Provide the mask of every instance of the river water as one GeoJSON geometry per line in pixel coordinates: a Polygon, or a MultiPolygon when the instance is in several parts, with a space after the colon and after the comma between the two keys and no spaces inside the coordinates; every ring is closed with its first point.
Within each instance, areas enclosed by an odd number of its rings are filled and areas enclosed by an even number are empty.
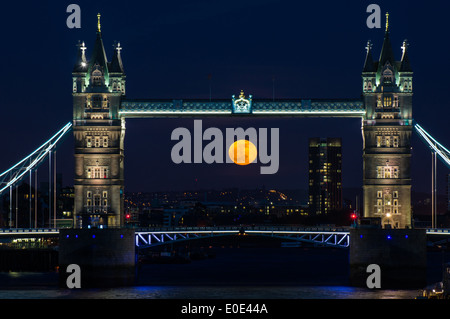
{"type": "MultiPolygon", "coordinates": [[[[0,273],[0,299],[414,299],[421,290],[394,290],[359,288],[351,287],[348,280],[348,250],[321,248],[251,248],[214,248],[215,257],[192,261],[188,264],[145,264],[139,269],[135,287],[95,289],[68,289],[58,287],[58,273],[24,273],[18,272],[0,273]]],[[[428,280],[430,284],[441,280],[441,264],[446,257],[441,253],[428,253],[428,280]]]]}

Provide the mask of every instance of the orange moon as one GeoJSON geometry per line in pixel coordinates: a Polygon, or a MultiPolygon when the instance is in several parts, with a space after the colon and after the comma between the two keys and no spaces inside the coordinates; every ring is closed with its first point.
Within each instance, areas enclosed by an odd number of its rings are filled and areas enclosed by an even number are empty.
{"type": "Polygon", "coordinates": [[[255,145],[251,142],[247,140],[238,140],[230,146],[228,151],[230,159],[237,165],[247,165],[251,163],[256,159],[257,155],[257,150],[255,145]]]}

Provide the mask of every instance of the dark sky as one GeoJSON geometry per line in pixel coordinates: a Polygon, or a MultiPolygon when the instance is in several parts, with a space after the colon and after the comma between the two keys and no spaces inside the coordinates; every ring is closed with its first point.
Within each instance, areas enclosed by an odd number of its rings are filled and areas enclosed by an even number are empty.
{"type": "MultiPolygon", "coordinates": [[[[450,147],[449,125],[448,76],[450,69],[449,53],[450,49],[448,15],[450,3],[446,1],[377,1],[383,14],[381,29],[368,29],[366,7],[374,1],[280,1],[258,0],[196,1],[39,1],[2,4],[0,21],[2,62],[0,82],[1,129],[3,140],[3,150],[0,157],[0,172],[6,169],[36,148],[72,118],[71,73],[76,58],[77,40],[85,40],[89,58],[94,43],[98,11],[102,14],[102,34],[109,61],[112,57],[114,40],[121,41],[122,55],[127,78],[127,98],[171,99],[194,98],[209,98],[208,74],[212,74],[212,98],[229,99],[242,89],[255,98],[272,98],[275,78],[275,98],[358,98],[361,94],[361,76],[367,40],[372,40],[375,58],[379,56],[384,34],[384,12],[389,11],[392,44],[396,58],[400,59],[402,41],[408,38],[410,58],[414,73],[414,89],[413,108],[414,119],[443,144],[450,147]],[[68,29],[66,8],[71,2],[81,6],[81,29],[68,29]]],[[[307,141],[310,136],[343,137],[343,157],[344,187],[362,187],[362,147],[360,119],[269,119],[247,120],[229,119],[204,119],[203,127],[280,127],[280,169],[276,175],[259,175],[259,165],[243,167],[230,164],[204,164],[176,165],[171,162],[170,150],[174,143],[170,138],[172,130],[181,126],[192,128],[193,120],[155,119],[127,120],[125,174],[127,191],[178,190],[188,188],[256,187],[279,188],[307,188],[307,141]]],[[[413,140],[413,189],[420,191],[430,191],[431,154],[415,134],[413,140]]],[[[63,172],[65,185],[72,185],[73,146],[71,135],[58,150],[58,170],[63,172]]],[[[439,163],[439,192],[445,192],[445,175],[450,171],[439,163]]]]}

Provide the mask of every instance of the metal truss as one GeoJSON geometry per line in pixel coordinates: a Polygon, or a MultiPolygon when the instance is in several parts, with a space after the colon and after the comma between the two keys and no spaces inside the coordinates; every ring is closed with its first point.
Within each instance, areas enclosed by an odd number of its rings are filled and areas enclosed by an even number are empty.
{"type": "Polygon", "coordinates": [[[293,227],[251,227],[247,228],[241,227],[231,227],[224,229],[210,227],[212,228],[201,228],[197,229],[191,228],[184,228],[177,230],[169,230],[165,231],[157,230],[143,230],[135,232],[136,243],[136,247],[141,248],[147,248],[182,241],[212,237],[232,235],[254,235],[286,239],[291,241],[304,242],[320,246],[328,246],[332,247],[345,248],[349,247],[349,231],[345,230],[322,230],[318,229],[314,230],[293,229],[293,227]]]}
{"type": "Polygon", "coordinates": [[[169,243],[179,242],[188,240],[222,236],[233,235],[239,234],[239,230],[182,230],[178,231],[135,231],[136,247],[141,248],[147,248],[162,245],[169,243]]]}
{"type": "Polygon", "coordinates": [[[26,157],[7,170],[0,174],[0,195],[11,186],[21,181],[25,176],[29,172],[39,166],[46,157],[51,151],[55,149],[58,143],[67,132],[69,132],[73,124],[69,122],[60,130],[47,141],[34,151],[26,157]]]}
{"type": "Polygon", "coordinates": [[[431,150],[433,152],[437,154],[442,162],[449,168],[450,168],[450,151],[437,141],[427,132],[418,124],[414,125],[415,130],[417,133],[425,143],[431,150]]]}
{"type": "Polygon", "coordinates": [[[257,230],[255,231],[249,230],[245,233],[272,237],[291,240],[292,241],[304,242],[312,244],[316,246],[326,246],[342,248],[348,248],[350,243],[350,237],[348,231],[265,231],[257,230]]]}

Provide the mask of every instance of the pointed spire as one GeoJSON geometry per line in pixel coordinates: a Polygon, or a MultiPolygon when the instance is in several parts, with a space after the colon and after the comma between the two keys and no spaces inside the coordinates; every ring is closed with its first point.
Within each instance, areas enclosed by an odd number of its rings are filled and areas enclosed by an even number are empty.
{"type": "Polygon", "coordinates": [[[379,60],[379,64],[378,66],[380,70],[384,66],[386,62],[389,62],[393,67],[395,63],[395,60],[390,40],[390,35],[389,37],[390,32],[389,27],[389,13],[386,13],[386,27],[383,45],[382,48],[379,60]]]}
{"type": "Polygon", "coordinates": [[[109,71],[111,72],[118,73],[124,73],[124,70],[121,57],[121,52],[122,48],[120,44],[120,42],[117,43],[113,45],[114,49],[114,54],[111,62],[109,71]]]}
{"type": "Polygon", "coordinates": [[[101,27],[100,18],[101,16],[99,12],[97,15],[98,20],[97,25],[97,32],[100,33],[101,33],[101,27]]]}
{"type": "Polygon", "coordinates": [[[89,71],[90,73],[92,69],[95,64],[97,64],[101,67],[103,71],[105,76],[108,74],[108,63],[107,58],[102,39],[101,34],[100,18],[100,14],[98,14],[97,35],[91,59],[89,65],[89,71]]]}
{"type": "Polygon", "coordinates": [[[370,40],[369,39],[366,46],[366,50],[367,52],[366,57],[364,65],[363,72],[372,72],[376,71],[374,67],[374,65],[372,55],[372,44],[370,40]]]}
{"type": "Polygon", "coordinates": [[[387,11],[386,16],[386,23],[385,32],[389,32],[389,14],[387,11]]]}
{"type": "Polygon", "coordinates": [[[402,50],[402,56],[400,70],[398,71],[403,72],[412,72],[412,67],[411,69],[409,58],[407,53],[409,44],[407,40],[406,39],[403,41],[402,50]]]}

